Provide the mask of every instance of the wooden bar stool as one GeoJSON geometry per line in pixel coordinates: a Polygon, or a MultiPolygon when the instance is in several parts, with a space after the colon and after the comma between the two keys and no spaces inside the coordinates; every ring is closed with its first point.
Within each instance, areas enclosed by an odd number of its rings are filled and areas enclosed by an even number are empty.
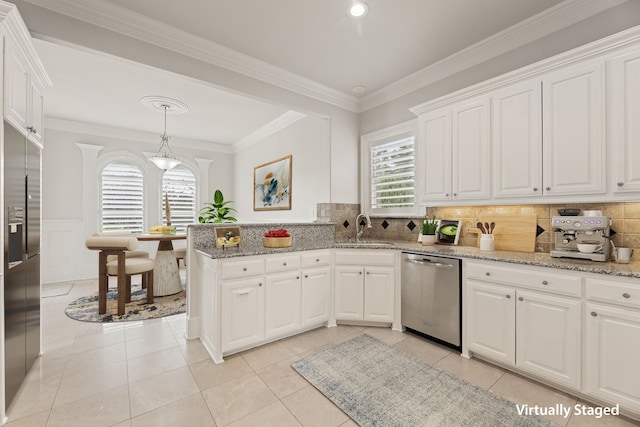
{"type": "Polygon", "coordinates": [[[125,302],[130,300],[130,277],[134,274],[143,274],[143,284],[151,288],[147,290],[147,302],[153,302],[153,270],[155,266],[155,261],[147,258],[126,258],[126,252],[135,250],[139,241],[134,237],[126,237],[94,235],[88,238],[85,244],[89,250],[99,250],[98,274],[99,282],[99,314],[105,314],[108,289],[108,275],[118,276],[118,307],[117,311],[118,315],[123,315],[125,311],[125,302]],[[108,257],[112,257],[113,261],[108,262],[108,257]]]}

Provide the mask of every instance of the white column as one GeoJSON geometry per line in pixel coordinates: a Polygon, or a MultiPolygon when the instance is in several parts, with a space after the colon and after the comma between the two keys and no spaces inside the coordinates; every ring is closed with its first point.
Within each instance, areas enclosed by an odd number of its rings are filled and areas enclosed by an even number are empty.
{"type": "Polygon", "coordinates": [[[103,146],[86,144],[80,143],[76,143],[82,154],[82,167],[83,181],[82,200],[83,212],[84,234],[85,239],[94,233],[98,231],[98,202],[99,194],[97,169],[98,171],[98,153],[104,148],[103,146]]]}

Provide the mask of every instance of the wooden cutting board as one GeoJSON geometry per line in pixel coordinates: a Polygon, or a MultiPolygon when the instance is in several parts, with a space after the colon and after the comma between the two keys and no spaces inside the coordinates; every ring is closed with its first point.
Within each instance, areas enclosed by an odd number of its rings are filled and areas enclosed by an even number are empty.
{"type": "MultiPolygon", "coordinates": [[[[496,226],[493,232],[494,236],[494,250],[500,250],[526,252],[535,252],[535,248],[537,228],[537,215],[533,214],[529,215],[514,215],[488,214],[478,218],[477,222],[487,223],[495,222],[496,226]]],[[[477,245],[479,248],[480,234],[480,230],[476,228],[471,228],[466,231],[473,233],[478,233],[478,241],[477,245]]]]}

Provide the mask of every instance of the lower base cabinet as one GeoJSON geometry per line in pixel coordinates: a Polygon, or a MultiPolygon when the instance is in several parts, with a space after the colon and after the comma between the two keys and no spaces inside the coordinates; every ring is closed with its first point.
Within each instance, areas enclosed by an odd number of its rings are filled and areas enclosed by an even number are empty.
{"type": "Polygon", "coordinates": [[[263,340],[265,336],[265,290],[262,276],[258,277],[224,282],[222,288],[222,304],[224,308],[222,312],[222,349],[242,348],[263,340]]]}

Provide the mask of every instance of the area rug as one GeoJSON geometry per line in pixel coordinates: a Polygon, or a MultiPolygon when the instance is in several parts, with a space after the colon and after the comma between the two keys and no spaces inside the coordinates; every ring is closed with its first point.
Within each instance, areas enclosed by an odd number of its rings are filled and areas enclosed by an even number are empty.
{"type": "Polygon", "coordinates": [[[362,335],[346,342],[320,352],[296,362],[291,365],[301,375],[361,426],[399,427],[430,426],[485,426],[489,427],[504,426],[550,427],[556,424],[536,416],[519,415],[515,404],[454,376],[417,358],[367,335],[362,335]]]}
{"type": "Polygon", "coordinates": [[[117,294],[116,289],[109,289],[107,296],[107,309],[106,314],[102,315],[98,314],[98,292],[89,295],[78,299],[69,304],[65,310],[66,315],[73,319],[86,322],[95,322],[100,323],[143,320],[168,316],[186,312],[186,299],[184,290],[176,294],[167,296],[158,297],[154,297],[154,304],[146,304],[146,290],[141,289],[141,285],[132,284],[132,291],[131,302],[126,304],[125,310],[125,314],[121,316],[117,315],[117,294]]]}
{"type": "Polygon", "coordinates": [[[63,284],[46,284],[42,285],[41,298],[47,298],[59,296],[63,296],[68,294],[73,286],[73,283],[67,283],[63,284]]]}

